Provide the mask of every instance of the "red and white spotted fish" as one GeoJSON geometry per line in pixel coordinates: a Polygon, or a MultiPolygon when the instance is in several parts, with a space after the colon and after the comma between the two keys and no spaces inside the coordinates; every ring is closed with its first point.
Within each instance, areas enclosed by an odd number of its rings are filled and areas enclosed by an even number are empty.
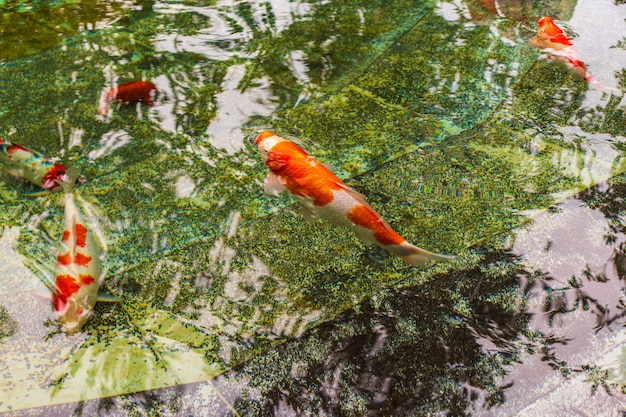
{"type": "Polygon", "coordinates": [[[153,83],[146,81],[133,81],[111,89],[102,95],[98,109],[98,112],[101,116],[105,114],[107,110],[108,104],[114,101],[120,101],[126,104],[133,102],[140,101],[150,106],[154,104],[151,96],[156,89],[155,85],[153,83]]]}
{"type": "Polygon", "coordinates": [[[72,188],[79,173],[77,169],[72,167],[67,170],[65,182],[60,183],[65,193],[64,224],[64,230],[58,252],[54,285],[52,296],[52,304],[62,329],[65,333],[73,333],[80,330],[92,314],[95,305],[98,298],[98,289],[102,275],[102,271],[98,248],[90,231],[82,216],[74,198],[72,188]]]}
{"type": "Polygon", "coordinates": [[[375,244],[399,257],[411,265],[419,266],[431,261],[444,261],[454,259],[455,257],[428,252],[409,243],[391,228],[389,224],[367,204],[363,195],[350,188],[338,178],[327,168],[295,144],[268,131],[262,131],[254,142],[257,146],[265,164],[269,168],[270,172],[265,181],[264,188],[267,193],[277,195],[286,190],[290,192],[300,204],[305,218],[312,219],[325,218],[336,224],[344,226],[354,231],[361,241],[368,246],[375,244]]]}
{"type": "Polygon", "coordinates": [[[603,89],[617,91],[619,90],[606,86],[599,82],[591,75],[582,61],[574,45],[570,39],[556,23],[550,17],[546,16],[538,21],[539,30],[536,37],[529,41],[530,45],[541,48],[543,52],[541,58],[547,60],[552,60],[567,69],[571,74],[603,89]]]}
{"type": "Polygon", "coordinates": [[[44,190],[41,194],[50,191],[57,191],[62,188],[57,181],[63,182],[65,180],[67,168],[63,165],[52,161],[48,158],[37,152],[22,146],[0,138],[0,168],[4,171],[14,176],[25,179],[44,190]]]}

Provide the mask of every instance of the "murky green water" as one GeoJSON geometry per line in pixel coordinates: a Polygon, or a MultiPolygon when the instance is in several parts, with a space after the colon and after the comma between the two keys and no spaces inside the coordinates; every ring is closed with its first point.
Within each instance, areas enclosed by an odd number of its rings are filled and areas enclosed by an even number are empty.
{"type": "Polygon", "coordinates": [[[15,415],[422,415],[565,415],[571,413],[618,416],[626,407],[622,393],[623,229],[625,109],[622,96],[595,89],[554,64],[538,59],[540,51],[526,44],[536,33],[536,20],[546,14],[568,22],[583,60],[596,79],[610,87],[626,89],[626,5],[619,1],[391,1],[22,2],[0,1],[0,136],[80,168],[87,181],[74,192],[100,241],[107,274],[103,289],[124,299],[121,304],[98,303],[95,316],[78,335],[68,336],[55,329],[50,302],[35,295],[52,270],[63,227],[63,196],[27,197],[33,186],[7,175],[0,176],[2,234],[0,256],[0,411],[15,415]],[[265,196],[262,184],[267,170],[250,141],[264,128],[293,139],[358,191],[410,242],[437,252],[459,254],[458,261],[419,268],[361,244],[353,233],[324,221],[305,222],[291,196],[265,196]],[[111,103],[105,116],[96,113],[100,96],[113,86],[141,78],[157,85],[154,105],[111,103]]]}

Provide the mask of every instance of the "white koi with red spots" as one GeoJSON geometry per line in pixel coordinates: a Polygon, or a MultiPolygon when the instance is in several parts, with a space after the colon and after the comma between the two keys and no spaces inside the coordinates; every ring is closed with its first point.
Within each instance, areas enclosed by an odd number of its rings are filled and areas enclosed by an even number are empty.
{"type": "Polygon", "coordinates": [[[39,187],[47,191],[57,191],[61,188],[57,181],[64,181],[67,168],[63,165],[52,161],[43,155],[35,151],[22,146],[0,138],[0,168],[4,171],[14,176],[25,179],[39,187]]]}
{"type": "Polygon", "coordinates": [[[336,224],[344,226],[354,231],[361,241],[367,245],[375,244],[397,256],[412,265],[419,266],[431,261],[447,261],[456,257],[432,253],[410,244],[396,232],[391,227],[365,200],[364,196],[346,185],[327,168],[295,144],[268,131],[263,131],[255,140],[264,162],[270,171],[265,181],[264,190],[270,194],[277,195],[286,190],[290,192],[301,205],[303,214],[308,219],[325,218],[336,224]]]}
{"type": "Polygon", "coordinates": [[[74,168],[68,168],[66,175],[66,181],[61,184],[65,193],[64,230],[58,252],[52,301],[53,306],[62,329],[65,333],[73,333],[80,330],[92,314],[95,305],[98,297],[98,289],[102,273],[99,251],[91,232],[81,214],[72,192],[72,188],[78,175],[78,170],[74,168]]]}

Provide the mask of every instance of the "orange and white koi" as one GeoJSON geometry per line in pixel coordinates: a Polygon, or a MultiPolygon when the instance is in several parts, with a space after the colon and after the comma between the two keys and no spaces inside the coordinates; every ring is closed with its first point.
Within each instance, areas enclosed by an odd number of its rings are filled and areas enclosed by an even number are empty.
{"type": "Polygon", "coordinates": [[[146,81],[133,81],[111,89],[102,95],[97,112],[101,115],[105,114],[109,103],[113,101],[120,101],[126,104],[133,102],[140,101],[149,106],[153,106],[152,93],[157,89],[153,83],[146,81]]]}
{"type": "Polygon", "coordinates": [[[265,181],[264,188],[267,193],[277,195],[284,191],[289,191],[300,204],[305,218],[312,220],[323,217],[336,224],[344,226],[352,230],[365,245],[375,244],[397,256],[412,265],[419,266],[431,261],[442,261],[454,259],[454,256],[435,254],[417,247],[409,243],[397,233],[390,226],[365,200],[364,196],[346,185],[327,168],[295,144],[268,131],[262,131],[254,142],[257,146],[265,164],[269,168],[270,172],[265,181]]]}
{"type": "Polygon", "coordinates": [[[530,45],[541,48],[543,52],[542,59],[551,60],[564,67],[577,78],[581,78],[588,82],[604,89],[620,91],[604,85],[598,81],[590,74],[585,65],[580,58],[578,52],[570,39],[556,23],[550,17],[544,16],[538,22],[538,31],[537,36],[529,41],[530,45]]]}
{"type": "Polygon", "coordinates": [[[65,333],[73,333],[80,330],[92,314],[95,305],[98,298],[98,289],[102,275],[102,271],[98,248],[90,231],[82,216],[74,198],[72,188],[79,173],[77,169],[72,167],[67,170],[65,182],[60,183],[65,193],[64,229],[56,260],[55,278],[52,296],[52,304],[62,329],[65,333]]]}
{"type": "Polygon", "coordinates": [[[61,187],[57,181],[65,181],[67,168],[63,165],[52,161],[48,158],[37,152],[22,146],[0,138],[0,168],[6,172],[14,176],[25,179],[46,191],[58,191],[61,187]]]}

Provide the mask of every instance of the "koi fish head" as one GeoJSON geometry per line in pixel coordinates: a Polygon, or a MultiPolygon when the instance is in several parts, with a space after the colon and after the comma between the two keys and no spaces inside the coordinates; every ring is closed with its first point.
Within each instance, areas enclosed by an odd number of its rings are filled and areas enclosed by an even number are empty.
{"type": "Polygon", "coordinates": [[[262,158],[266,165],[270,170],[275,172],[280,170],[288,164],[294,158],[305,158],[309,155],[295,144],[268,131],[262,131],[254,141],[257,146],[262,158]]]}
{"type": "Polygon", "coordinates": [[[57,320],[61,326],[62,331],[70,334],[79,331],[92,315],[96,300],[95,292],[87,288],[78,288],[75,293],[70,295],[63,291],[72,290],[72,288],[58,288],[59,281],[57,279],[57,287],[55,292],[52,296],[53,307],[56,313],[57,320]]]}
{"type": "Polygon", "coordinates": [[[93,307],[90,309],[84,308],[87,306],[80,307],[71,302],[63,312],[57,312],[57,320],[61,326],[61,330],[66,333],[71,334],[78,332],[90,318],[93,313],[93,307]]]}
{"type": "Polygon", "coordinates": [[[65,181],[67,167],[61,164],[55,163],[47,170],[42,179],[42,187],[46,190],[51,191],[56,188],[60,187],[59,182],[61,183],[65,181]]]}
{"type": "Polygon", "coordinates": [[[257,145],[258,149],[262,156],[266,158],[268,153],[269,153],[274,145],[279,142],[285,140],[279,137],[272,132],[268,131],[262,131],[257,137],[254,141],[254,144],[257,145]]]}
{"type": "MultiPolygon", "coordinates": [[[[280,166],[276,163],[279,156],[275,148],[278,143],[289,142],[269,131],[262,131],[257,137],[253,143],[256,144],[264,163],[273,171],[281,168],[284,164],[284,163],[280,166]]],[[[281,159],[286,159],[286,154],[281,159]]]]}
{"type": "Polygon", "coordinates": [[[553,44],[559,44],[556,46],[564,47],[573,45],[571,41],[558,25],[549,17],[545,16],[538,21],[539,30],[538,30],[537,37],[529,42],[534,45],[541,47],[547,47],[543,44],[549,42],[553,44]]]}

